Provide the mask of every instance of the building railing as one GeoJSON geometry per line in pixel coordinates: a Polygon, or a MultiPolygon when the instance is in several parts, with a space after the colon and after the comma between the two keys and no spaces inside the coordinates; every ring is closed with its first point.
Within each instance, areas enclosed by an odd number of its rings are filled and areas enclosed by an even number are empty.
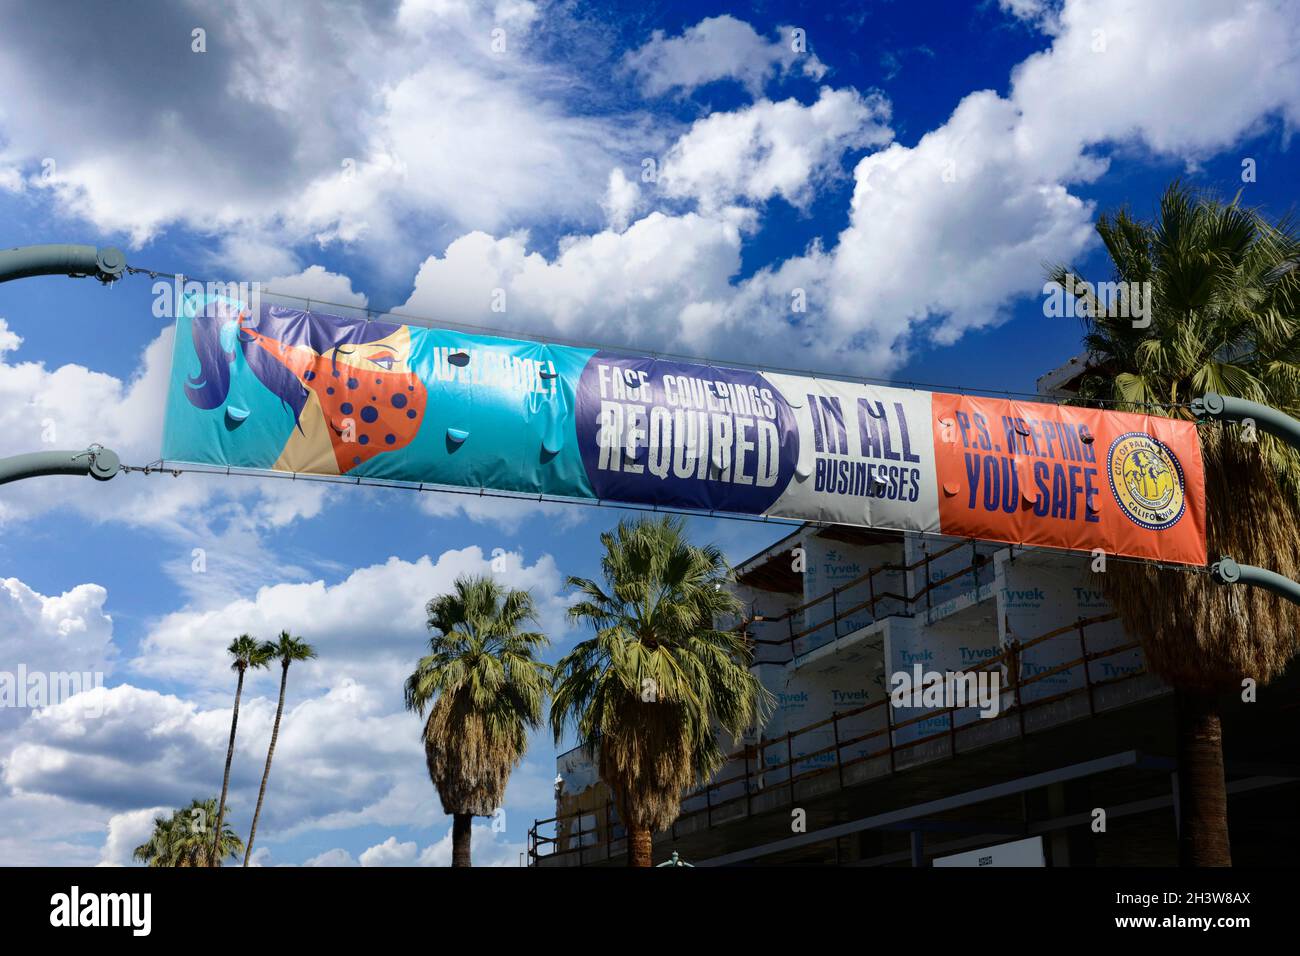
{"type": "MultiPolygon", "coordinates": [[[[672,828],[675,837],[678,823],[703,815],[709,828],[750,814],[755,796],[785,790],[789,796],[784,802],[765,807],[764,812],[795,804],[795,784],[828,774],[838,774],[838,786],[843,788],[845,769],[886,756],[891,775],[913,750],[947,737],[950,749],[932,759],[956,757],[958,731],[974,725],[992,725],[1003,720],[1016,720],[1019,738],[1026,735],[1025,713],[1059,701],[1086,695],[1089,717],[1096,714],[1096,690],[1146,674],[1144,664],[1100,680],[1091,674],[1095,662],[1140,648],[1139,642],[1130,641],[1100,650],[1089,650],[1086,629],[1113,621],[1119,616],[1112,612],[1074,621],[1023,642],[1012,640],[1005,651],[965,673],[1006,670],[1009,687],[999,689],[1000,696],[1011,696],[1011,707],[1000,706],[998,715],[985,719],[972,714],[965,724],[958,723],[959,712],[972,709],[953,706],[933,709],[903,720],[895,720],[889,697],[817,721],[733,753],[726,764],[744,767],[739,772],[710,781],[682,796],[682,811],[672,828]],[[1024,652],[1074,631],[1080,648],[1078,656],[1024,678],[1021,666],[1024,652]],[[1083,686],[1026,700],[1024,690],[1082,665],[1083,686]],[[834,742],[823,748],[795,755],[794,739],[830,727],[834,742]],[[897,741],[898,731],[943,717],[947,728],[904,742],[897,741]],[[720,810],[745,801],[745,812],[715,823],[714,817],[720,810]],[[878,726],[845,730],[865,715],[877,717],[878,726]],[[784,750],[784,759],[766,766],[767,750],[784,750]],[[799,771],[798,767],[819,761],[823,764],[799,771]]],[[[528,834],[528,854],[532,864],[542,857],[584,851],[604,843],[606,857],[612,859],[622,826],[612,800],[607,799],[603,806],[536,821],[528,834]],[[554,825],[555,836],[544,835],[540,828],[554,825]],[[595,826],[583,827],[583,818],[595,818],[595,826]]]]}
{"type": "Polygon", "coordinates": [[[924,599],[926,610],[933,610],[934,595],[940,588],[969,575],[974,578],[974,588],[978,591],[980,570],[992,563],[993,553],[979,551],[981,543],[996,550],[1006,547],[972,539],[958,541],[936,552],[928,552],[911,564],[888,562],[874,566],[862,574],[831,589],[824,594],[775,616],[761,616],[751,619],[752,623],[769,624],[786,623],[788,633],[779,639],[751,638],[756,649],[765,647],[782,648],[786,655],[756,657],[756,663],[786,663],[805,653],[825,645],[858,628],[842,628],[843,622],[862,612],[869,614],[872,622],[894,616],[910,616],[915,613],[914,606],[924,599]],[[931,564],[965,547],[972,549],[970,563],[931,581],[931,564]],[[806,621],[807,613],[830,602],[830,618],[807,627],[800,623],[796,631],[796,619],[806,621]],[[841,609],[842,594],[866,586],[866,598],[841,609]],[[902,575],[902,594],[888,589],[889,585],[876,580],[883,575],[902,575]],[[924,568],[925,584],[912,594],[910,574],[924,568]],[[819,643],[812,636],[829,628],[831,632],[819,643]],[[891,601],[895,604],[884,613],[878,613],[880,605],[891,601]],[[796,647],[800,640],[809,644],[801,650],[796,647]]]}

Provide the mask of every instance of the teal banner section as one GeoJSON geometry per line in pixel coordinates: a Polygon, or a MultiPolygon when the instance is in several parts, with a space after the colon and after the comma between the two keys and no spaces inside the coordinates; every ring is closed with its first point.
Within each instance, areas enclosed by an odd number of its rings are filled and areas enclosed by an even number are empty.
{"type": "Polygon", "coordinates": [[[188,300],[189,314],[178,317],[163,442],[164,460],[323,475],[342,475],[583,498],[595,497],[576,436],[575,389],[593,351],[263,305],[254,316],[238,302],[188,300]]]}

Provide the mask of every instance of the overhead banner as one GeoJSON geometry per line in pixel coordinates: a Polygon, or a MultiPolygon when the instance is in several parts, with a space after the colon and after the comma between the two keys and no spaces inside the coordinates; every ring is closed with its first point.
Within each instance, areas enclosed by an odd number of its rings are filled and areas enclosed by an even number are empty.
{"type": "Polygon", "coordinates": [[[1198,564],[1206,561],[1204,483],[1198,438],[1193,422],[1053,405],[928,392],[667,360],[264,306],[256,316],[209,308],[178,321],[162,453],[166,460],[322,475],[341,475],[695,510],[750,514],[987,539],[1198,564]]]}

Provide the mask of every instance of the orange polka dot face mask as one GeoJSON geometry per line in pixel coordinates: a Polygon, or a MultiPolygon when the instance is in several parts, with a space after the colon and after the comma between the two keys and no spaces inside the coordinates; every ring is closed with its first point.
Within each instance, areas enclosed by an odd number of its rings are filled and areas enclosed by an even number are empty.
{"type": "MultiPolygon", "coordinates": [[[[331,339],[322,338],[322,325],[310,321],[308,313],[271,312],[254,325],[247,313],[239,317],[237,331],[229,328],[217,348],[222,354],[235,351],[230,333],[236,333],[246,359],[261,381],[294,410],[297,430],[305,433],[321,419],[338,472],[342,474],[386,452],[399,450],[410,444],[420,429],[427,405],[427,387],[410,368],[411,333],[409,326],[359,321],[337,329],[331,339]]],[[[203,398],[203,386],[221,386],[211,375],[197,387],[189,387],[192,402],[203,398]]]]}

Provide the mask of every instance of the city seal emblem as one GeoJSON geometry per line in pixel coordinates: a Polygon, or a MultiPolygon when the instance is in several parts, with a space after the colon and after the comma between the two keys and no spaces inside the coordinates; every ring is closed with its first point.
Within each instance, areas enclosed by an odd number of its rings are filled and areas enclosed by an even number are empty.
{"type": "Polygon", "coordinates": [[[1183,470],[1177,458],[1166,444],[1144,432],[1128,432],[1117,437],[1110,446],[1107,462],[1110,488],[1120,508],[1131,521],[1145,529],[1158,531],[1168,529],[1179,521],[1184,512],[1186,503],[1183,470]]]}

